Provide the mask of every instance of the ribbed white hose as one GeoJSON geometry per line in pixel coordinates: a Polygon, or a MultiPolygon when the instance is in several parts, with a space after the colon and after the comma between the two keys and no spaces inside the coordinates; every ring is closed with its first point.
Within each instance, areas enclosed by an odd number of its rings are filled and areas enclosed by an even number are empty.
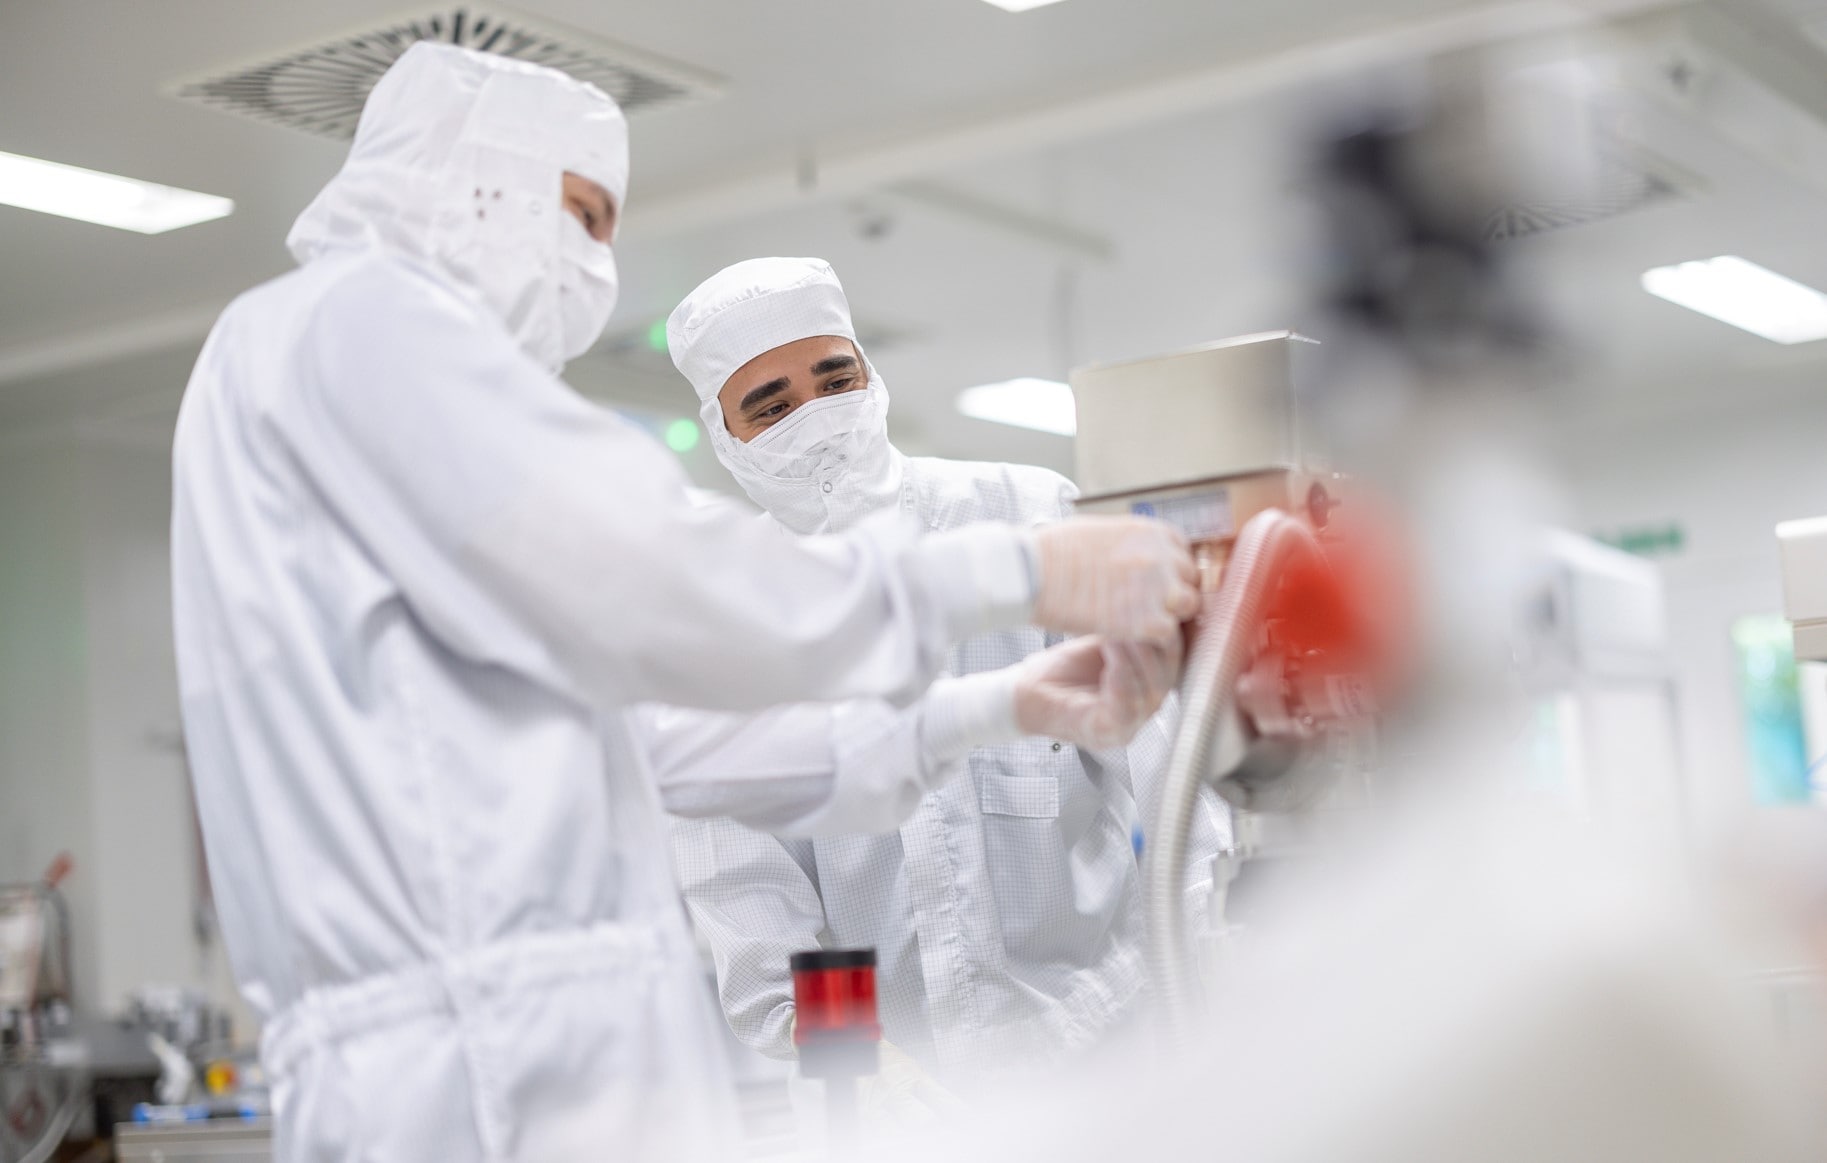
{"type": "Polygon", "coordinates": [[[1290,557],[1300,553],[1320,554],[1317,540],[1306,523],[1270,508],[1248,521],[1238,535],[1219,588],[1205,597],[1181,686],[1181,719],[1144,856],[1144,887],[1148,927],[1150,974],[1169,1039],[1180,1050],[1188,1022],[1199,1013],[1195,970],[1186,939],[1184,893],[1186,853],[1198,792],[1208,773],[1214,781],[1226,773],[1209,771],[1217,728],[1229,712],[1238,680],[1251,659],[1273,585],[1290,557]]]}
{"type": "Polygon", "coordinates": [[[38,1141],[17,1158],[16,1163],[47,1163],[62,1144],[77,1115],[84,1091],[82,1080],[72,1072],[57,1070],[45,1070],[45,1075],[52,1077],[62,1076],[64,1081],[64,1095],[55,1112],[38,1141]]]}

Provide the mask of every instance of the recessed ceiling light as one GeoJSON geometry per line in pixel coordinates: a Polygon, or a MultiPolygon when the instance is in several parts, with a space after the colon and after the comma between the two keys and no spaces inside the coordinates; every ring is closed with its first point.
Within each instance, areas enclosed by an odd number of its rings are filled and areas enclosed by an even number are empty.
{"type": "Polygon", "coordinates": [[[1006,11],[1015,12],[1021,12],[1059,2],[1059,0],[986,0],[986,2],[1006,11]]]}
{"type": "Polygon", "coordinates": [[[8,153],[0,152],[0,203],[146,234],[154,234],[227,216],[235,209],[230,199],[8,153]]]}
{"type": "Polygon", "coordinates": [[[956,405],[959,412],[974,418],[1066,436],[1076,434],[1076,415],[1074,399],[1070,387],[1065,383],[1034,378],[1019,378],[1007,381],[967,388],[958,395],[956,405]]]}
{"type": "Polygon", "coordinates": [[[1827,338],[1827,295],[1736,256],[1727,255],[1651,269],[1642,275],[1642,285],[1649,293],[1778,343],[1793,344],[1827,338]]]}

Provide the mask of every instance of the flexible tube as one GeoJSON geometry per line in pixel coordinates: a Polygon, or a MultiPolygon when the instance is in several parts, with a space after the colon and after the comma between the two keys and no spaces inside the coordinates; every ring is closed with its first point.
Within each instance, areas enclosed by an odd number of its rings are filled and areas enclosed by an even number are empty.
{"type": "Polygon", "coordinates": [[[1237,682],[1250,662],[1275,583],[1291,557],[1302,554],[1320,555],[1318,541],[1307,524],[1276,509],[1265,510],[1248,521],[1239,533],[1218,589],[1205,595],[1181,687],[1181,719],[1144,856],[1144,884],[1148,929],[1149,970],[1169,1041],[1183,1050],[1189,1021],[1197,1015],[1196,973],[1187,944],[1183,885],[1189,836],[1200,786],[1208,777],[1215,782],[1230,773],[1212,771],[1214,743],[1221,723],[1231,712],[1237,682]]]}
{"type": "Polygon", "coordinates": [[[54,1069],[48,1069],[44,1072],[47,1079],[65,1075],[64,1095],[55,1112],[38,1141],[17,1158],[16,1163],[47,1163],[62,1144],[78,1113],[83,1093],[82,1079],[72,1071],[68,1073],[54,1069]]]}

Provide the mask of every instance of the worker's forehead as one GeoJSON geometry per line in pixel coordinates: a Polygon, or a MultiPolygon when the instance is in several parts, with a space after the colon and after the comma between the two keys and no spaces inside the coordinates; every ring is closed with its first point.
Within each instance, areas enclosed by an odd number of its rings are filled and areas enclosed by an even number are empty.
{"type": "Polygon", "coordinates": [[[791,376],[811,371],[816,364],[839,355],[854,358],[859,354],[852,341],[842,336],[823,335],[806,337],[773,347],[753,357],[731,374],[724,386],[726,390],[740,386],[757,377],[791,376]]]}

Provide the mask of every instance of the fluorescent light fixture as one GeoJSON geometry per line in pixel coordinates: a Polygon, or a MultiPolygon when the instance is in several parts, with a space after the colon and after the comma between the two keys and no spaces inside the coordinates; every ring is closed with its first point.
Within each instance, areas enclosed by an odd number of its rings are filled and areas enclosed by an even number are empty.
{"type": "Polygon", "coordinates": [[[1827,339],[1827,295],[1738,257],[1728,255],[1651,269],[1642,275],[1642,286],[1649,293],[1778,343],[1791,344],[1827,339]]]}
{"type": "Polygon", "coordinates": [[[1059,2],[1059,0],[985,0],[991,4],[1008,12],[1022,12],[1059,2]]]}
{"type": "Polygon", "coordinates": [[[230,199],[8,153],[0,152],[0,203],[146,234],[154,234],[227,216],[235,209],[230,199]]]}
{"type": "Polygon", "coordinates": [[[1071,388],[1065,383],[1034,378],[1019,378],[1007,381],[967,388],[958,395],[956,405],[959,412],[974,418],[1066,436],[1076,434],[1076,411],[1071,388]]]}

